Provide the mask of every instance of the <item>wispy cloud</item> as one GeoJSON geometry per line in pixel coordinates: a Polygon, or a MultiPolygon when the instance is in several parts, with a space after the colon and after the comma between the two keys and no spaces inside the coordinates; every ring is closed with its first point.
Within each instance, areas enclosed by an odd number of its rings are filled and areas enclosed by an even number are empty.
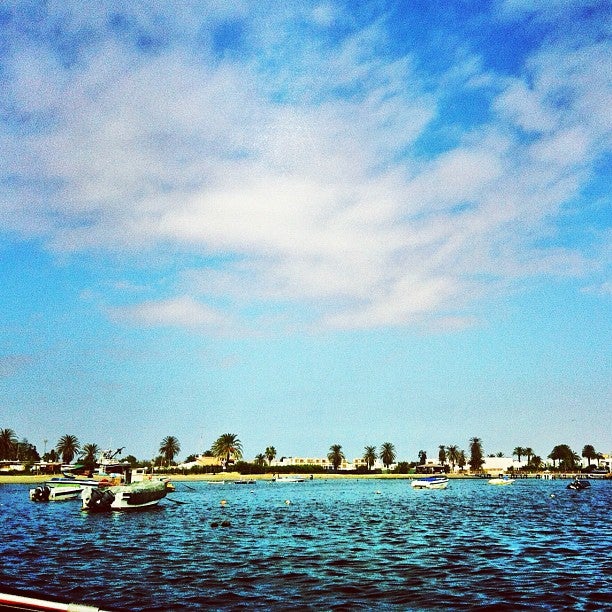
{"type": "MultiPolygon", "coordinates": [[[[531,53],[520,75],[496,75],[475,59],[444,74],[425,73],[412,55],[390,50],[383,18],[359,26],[333,2],[267,14],[249,4],[211,3],[211,14],[198,20],[191,11],[169,16],[165,27],[135,8],[122,14],[96,9],[94,40],[66,60],[58,40],[21,39],[4,56],[1,145],[6,154],[0,164],[0,209],[6,229],[39,238],[58,253],[114,252],[128,259],[137,252],[175,254],[172,272],[175,295],[108,310],[114,318],[146,325],[173,325],[204,329],[237,323],[248,310],[283,312],[287,319],[321,328],[361,328],[418,324],[456,327],[475,320],[469,306],[500,288],[539,274],[587,274],[593,265],[579,249],[554,244],[554,222],[587,183],[594,163],[610,145],[610,48],[595,37],[569,41],[557,36],[531,53]],[[441,96],[449,96],[431,83],[446,81],[454,96],[474,95],[474,82],[490,105],[487,119],[467,129],[456,126],[442,114],[441,96]],[[455,141],[440,151],[413,152],[435,123],[447,121],[455,141]],[[225,42],[197,35],[223,23],[234,22],[236,31],[225,42]],[[347,34],[333,37],[331,28],[340,23],[347,34]],[[222,256],[230,263],[210,265],[211,258],[222,256]],[[296,23],[303,23],[302,37],[295,37],[296,23]],[[225,305],[212,310],[211,299],[225,305]]],[[[49,22],[68,14],[64,34],[75,36],[82,24],[78,12],[50,4],[49,22]]],[[[526,13],[525,3],[505,2],[506,19],[526,13]]],[[[557,1],[555,11],[562,13],[567,5],[557,1]]]]}
{"type": "Polygon", "coordinates": [[[147,326],[165,326],[210,329],[217,329],[225,323],[226,318],[220,313],[195,301],[189,297],[185,296],[174,299],[144,302],[131,307],[116,307],[108,309],[109,314],[114,320],[147,326]]]}

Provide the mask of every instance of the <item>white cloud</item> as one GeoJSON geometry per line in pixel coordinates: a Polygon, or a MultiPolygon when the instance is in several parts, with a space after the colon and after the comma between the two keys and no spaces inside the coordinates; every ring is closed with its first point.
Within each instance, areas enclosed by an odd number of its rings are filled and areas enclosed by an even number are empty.
{"type": "Polygon", "coordinates": [[[108,308],[110,316],[115,320],[147,326],[167,326],[193,328],[204,328],[217,333],[224,329],[228,318],[218,311],[198,302],[187,296],[183,296],[173,299],[143,302],[134,306],[108,308]]]}
{"type": "Polygon", "coordinates": [[[583,288],[582,291],[583,293],[590,294],[598,296],[612,296],[612,281],[606,281],[597,285],[591,285],[583,288]]]}
{"type": "Polygon", "coordinates": [[[514,80],[495,101],[494,108],[503,116],[507,118],[521,128],[527,131],[538,132],[549,132],[556,126],[556,118],[551,110],[546,107],[536,92],[528,88],[527,84],[520,80],[514,80]]]}
{"type": "MultiPolygon", "coordinates": [[[[524,74],[499,79],[484,71],[480,58],[471,57],[439,78],[450,88],[472,88],[475,82],[495,93],[492,121],[458,135],[456,145],[423,159],[409,153],[434,119],[442,120],[438,97],[446,94],[432,86],[410,56],[388,58],[380,50],[387,42],[382,21],[356,31],[335,47],[295,40],[290,63],[274,71],[266,61],[288,33],[281,29],[286,14],[255,28],[266,46],[244,59],[213,59],[210,47],[196,55],[183,45],[170,45],[155,55],[139,54],[111,38],[83,53],[79,62],[66,68],[44,47],[26,46],[7,59],[8,95],[14,107],[43,123],[19,134],[7,127],[0,135],[5,154],[0,166],[6,184],[0,205],[7,229],[42,237],[56,252],[110,251],[129,258],[132,253],[175,254],[177,274],[169,283],[180,297],[109,310],[114,318],[141,324],[227,329],[249,305],[265,306],[301,320],[306,310],[319,326],[349,328],[436,322],[439,327],[460,327],[476,319],[462,311],[472,300],[534,274],[585,273],[590,263],[571,249],[535,248],[540,237],[551,237],[552,220],[585,183],[593,160],[606,148],[609,137],[609,56],[603,43],[571,47],[549,43],[527,60],[524,74]],[[227,256],[231,263],[214,270],[181,261],[185,255],[227,256]],[[205,305],[211,297],[228,305],[229,313],[205,305]]],[[[320,28],[345,17],[321,3],[308,15],[320,28]]]]}

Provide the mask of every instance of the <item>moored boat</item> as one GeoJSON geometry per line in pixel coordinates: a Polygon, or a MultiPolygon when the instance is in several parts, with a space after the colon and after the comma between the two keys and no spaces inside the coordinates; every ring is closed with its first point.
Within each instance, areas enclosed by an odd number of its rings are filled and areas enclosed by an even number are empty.
{"type": "Polygon", "coordinates": [[[290,483],[305,482],[306,479],[303,477],[275,477],[277,478],[272,478],[272,482],[281,483],[290,483]]]}
{"type": "Polygon", "coordinates": [[[150,507],[156,505],[166,496],[168,489],[166,482],[159,480],[149,480],[128,484],[112,486],[105,489],[97,488],[85,488],[81,495],[83,509],[88,511],[101,512],[115,510],[130,510],[150,507]]]}
{"type": "Polygon", "coordinates": [[[491,478],[488,480],[488,484],[495,485],[509,485],[514,483],[515,479],[510,478],[507,476],[499,476],[501,477],[491,478]]]}
{"type": "Polygon", "coordinates": [[[79,479],[78,478],[52,478],[41,485],[29,490],[29,497],[31,501],[41,502],[52,501],[58,501],[78,498],[86,487],[98,487],[101,483],[92,479],[79,479]]]}
{"type": "Polygon", "coordinates": [[[430,476],[432,477],[421,478],[413,480],[411,484],[412,488],[419,489],[445,489],[448,485],[448,478],[443,476],[430,476]]]}
{"type": "Polygon", "coordinates": [[[577,478],[567,485],[568,490],[569,489],[576,490],[582,490],[590,488],[590,483],[585,479],[579,479],[577,478]]]}

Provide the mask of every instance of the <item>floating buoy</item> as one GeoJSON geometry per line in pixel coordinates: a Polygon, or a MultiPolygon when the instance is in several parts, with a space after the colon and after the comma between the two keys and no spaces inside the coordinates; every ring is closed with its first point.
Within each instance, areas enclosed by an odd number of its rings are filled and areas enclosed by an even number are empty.
{"type": "Polygon", "coordinates": [[[556,497],[554,493],[549,495],[551,496],[549,497],[553,498],[556,497]]]}
{"type": "Polygon", "coordinates": [[[377,495],[381,494],[381,491],[377,490],[376,492],[375,490],[375,494],[377,494],[377,495]]]}
{"type": "Polygon", "coordinates": [[[222,505],[220,506],[225,506],[227,504],[226,500],[222,499],[224,500],[221,500],[220,504],[222,505]]]}
{"type": "Polygon", "coordinates": [[[224,520],[226,521],[222,521],[221,526],[222,527],[227,527],[231,526],[231,525],[230,521],[224,520]]]}
{"type": "Polygon", "coordinates": [[[211,527],[215,528],[219,526],[219,523],[217,522],[211,522],[211,527]]]}
{"type": "Polygon", "coordinates": [[[284,503],[287,505],[290,505],[291,503],[291,501],[287,499],[284,503]]]}

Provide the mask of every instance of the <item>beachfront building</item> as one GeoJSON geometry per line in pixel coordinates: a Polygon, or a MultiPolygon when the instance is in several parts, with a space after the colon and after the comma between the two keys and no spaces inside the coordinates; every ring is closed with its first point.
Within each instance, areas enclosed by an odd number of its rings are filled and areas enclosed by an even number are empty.
{"type": "Polygon", "coordinates": [[[492,473],[502,473],[514,470],[518,470],[523,467],[527,466],[527,460],[518,461],[509,457],[485,457],[482,469],[483,472],[492,473]]]}
{"type": "MultiPolygon", "coordinates": [[[[328,458],[312,457],[282,457],[271,462],[271,467],[304,467],[310,465],[320,467],[326,470],[333,471],[333,466],[328,458]]],[[[338,469],[340,471],[354,471],[358,469],[367,469],[367,465],[363,458],[356,458],[351,461],[343,460],[338,469]]],[[[372,469],[383,469],[383,465],[378,458],[372,469]]],[[[391,469],[396,466],[392,464],[391,469]]]]}
{"type": "Polygon", "coordinates": [[[11,460],[0,460],[0,472],[20,472],[25,471],[26,467],[25,463],[17,461],[11,460]]]}
{"type": "Polygon", "coordinates": [[[598,462],[598,467],[606,469],[610,472],[612,472],[612,454],[604,454],[606,453],[602,454],[600,459],[598,459],[597,464],[598,462]]]}
{"type": "Polygon", "coordinates": [[[587,458],[583,457],[581,459],[581,467],[584,469],[588,468],[590,464],[590,466],[599,470],[607,470],[608,472],[612,472],[612,454],[608,454],[602,453],[597,459],[589,461],[587,458]]]}
{"type": "Polygon", "coordinates": [[[179,464],[177,467],[181,469],[190,469],[195,467],[202,468],[218,469],[222,469],[223,463],[221,459],[216,457],[201,455],[196,457],[195,461],[179,464]]]}
{"type": "MultiPolygon", "coordinates": [[[[429,461],[424,464],[420,464],[415,467],[415,472],[419,474],[437,474],[451,471],[451,465],[445,465],[431,461],[429,461]]],[[[455,467],[456,471],[458,471],[458,467],[455,467]]]]}

